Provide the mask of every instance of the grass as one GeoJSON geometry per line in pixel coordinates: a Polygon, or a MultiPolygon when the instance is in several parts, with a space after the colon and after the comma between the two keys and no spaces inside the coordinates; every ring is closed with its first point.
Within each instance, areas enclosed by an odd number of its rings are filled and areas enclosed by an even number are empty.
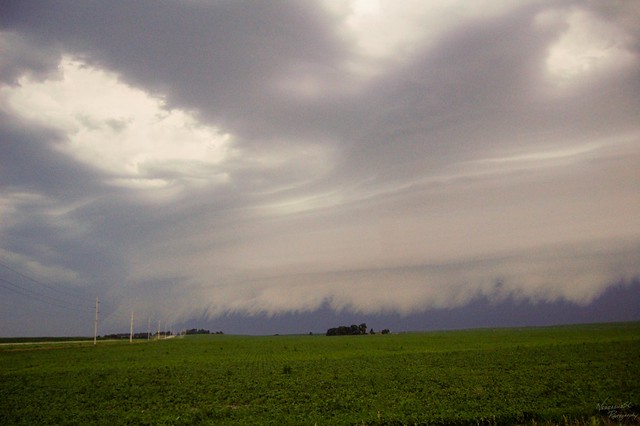
{"type": "Polygon", "coordinates": [[[640,323],[624,323],[541,328],[478,330],[363,336],[282,336],[260,337],[218,335],[198,336],[140,343],[110,342],[38,345],[6,345],[0,347],[0,424],[214,424],[370,424],[640,424],[640,323]]]}

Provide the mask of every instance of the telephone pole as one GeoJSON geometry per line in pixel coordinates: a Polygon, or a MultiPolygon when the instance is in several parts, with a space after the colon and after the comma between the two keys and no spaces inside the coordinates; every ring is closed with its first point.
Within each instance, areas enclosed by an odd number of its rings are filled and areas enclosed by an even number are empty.
{"type": "Polygon", "coordinates": [[[131,313],[130,328],[130,343],[132,343],[133,337],[133,319],[134,321],[133,309],[131,313]]]}
{"type": "Polygon", "coordinates": [[[147,339],[149,342],[150,338],[150,329],[151,321],[149,317],[148,319],[147,335],[147,339]]]}
{"type": "Polygon", "coordinates": [[[96,297],[95,310],[94,330],[94,345],[98,344],[97,343],[97,332],[98,328],[99,302],[98,297],[96,297]]]}

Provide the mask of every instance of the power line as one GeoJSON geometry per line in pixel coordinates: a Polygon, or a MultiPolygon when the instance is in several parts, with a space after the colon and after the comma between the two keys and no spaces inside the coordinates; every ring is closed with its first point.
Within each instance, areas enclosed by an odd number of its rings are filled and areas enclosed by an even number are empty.
{"type": "Polygon", "coordinates": [[[1,262],[0,261],[0,266],[16,274],[21,277],[49,290],[54,292],[59,293],[66,297],[71,297],[75,298],[80,301],[87,303],[93,303],[93,301],[82,296],[80,296],[69,291],[49,284],[44,283],[18,271],[15,269],[1,262]]]}
{"type": "Polygon", "coordinates": [[[70,305],[65,301],[46,295],[36,293],[29,289],[22,287],[11,281],[1,278],[0,279],[0,288],[8,290],[19,295],[27,297],[33,300],[63,309],[86,313],[92,311],[89,309],[80,307],[80,305],[70,305]],[[7,284],[12,286],[5,285],[7,284]]]}
{"type": "MultiPolygon", "coordinates": [[[[65,304],[65,307],[68,303],[67,300],[59,298],[55,296],[43,293],[39,293],[36,291],[28,287],[22,286],[10,280],[9,280],[0,277],[0,281],[13,286],[13,287],[2,286],[5,288],[26,296],[30,297],[34,297],[43,301],[51,301],[65,304]],[[46,300],[41,300],[43,299],[48,299],[46,300]]],[[[74,305],[78,305],[75,302],[74,305]]]]}

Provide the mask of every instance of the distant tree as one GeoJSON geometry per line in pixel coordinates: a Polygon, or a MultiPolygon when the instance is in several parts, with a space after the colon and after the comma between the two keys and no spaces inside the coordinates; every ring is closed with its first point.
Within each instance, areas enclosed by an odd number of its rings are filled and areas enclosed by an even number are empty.
{"type": "Polygon", "coordinates": [[[388,329],[383,329],[381,332],[381,334],[389,334],[390,332],[390,330],[388,329]]]}
{"type": "Polygon", "coordinates": [[[210,331],[205,329],[194,329],[196,328],[186,330],[186,335],[193,334],[210,334],[210,331]]]}
{"type": "Polygon", "coordinates": [[[326,334],[327,336],[346,335],[363,335],[367,333],[367,327],[365,323],[363,323],[360,325],[353,324],[350,326],[341,326],[333,328],[328,329],[326,334]]]}
{"type": "Polygon", "coordinates": [[[367,327],[366,323],[363,323],[359,325],[359,334],[364,335],[368,334],[367,333],[367,327]]]}
{"type": "Polygon", "coordinates": [[[370,335],[374,335],[376,334],[373,328],[371,328],[369,332],[370,335]]]}
{"type": "Polygon", "coordinates": [[[338,326],[340,327],[332,328],[328,329],[327,334],[327,336],[349,335],[351,334],[351,328],[346,326],[338,326]]]}

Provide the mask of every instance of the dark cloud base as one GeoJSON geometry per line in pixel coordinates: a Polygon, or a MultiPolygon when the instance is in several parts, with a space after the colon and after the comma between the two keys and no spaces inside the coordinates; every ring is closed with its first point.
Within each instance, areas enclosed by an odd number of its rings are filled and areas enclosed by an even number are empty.
{"type": "MultiPolygon", "coordinates": [[[[640,88],[639,14],[631,2],[612,2],[606,6],[576,0],[521,2],[516,6],[494,5],[501,13],[470,17],[419,37],[424,44],[408,42],[387,58],[372,61],[343,30],[346,19],[325,10],[320,2],[281,1],[277,2],[72,1],[6,0],[0,3],[0,230],[0,260],[44,282],[101,296],[105,333],[128,330],[130,310],[168,321],[206,315],[182,325],[245,334],[321,332],[336,325],[365,322],[376,329],[416,330],[638,320],[638,284],[613,286],[586,308],[565,302],[533,303],[537,300],[592,300],[608,283],[640,276],[638,181],[640,88]],[[170,149],[150,136],[139,145],[129,140],[122,123],[156,129],[154,122],[103,105],[94,92],[95,106],[110,114],[73,113],[75,106],[59,117],[27,101],[32,83],[71,80],[70,100],[80,99],[84,78],[64,68],[69,59],[90,71],[115,75],[118,82],[162,102],[164,110],[183,109],[200,125],[229,136],[229,152],[212,163],[184,154],[191,145],[177,132],[170,149]],[[108,165],[85,160],[75,142],[86,133],[88,146],[108,159],[112,140],[124,142],[108,165]],[[464,307],[429,309],[465,303],[469,294],[519,295],[517,300],[474,299],[464,307]],[[560,44],[564,52],[559,74],[549,67],[549,53],[560,44]],[[167,157],[147,155],[165,149],[167,157]],[[310,313],[324,299],[332,302],[310,313]],[[352,313],[364,309],[384,315],[352,313]]],[[[88,333],[92,328],[91,299],[78,311],[54,316],[6,281],[0,295],[0,333],[88,333]]],[[[38,90],[53,105],[67,105],[60,95],[38,90]]]]}
{"type": "Polygon", "coordinates": [[[240,315],[228,315],[210,320],[204,319],[195,319],[182,324],[183,328],[204,328],[213,331],[223,331],[228,334],[240,334],[259,335],[324,333],[329,327],[365,323],[376,331],[387,328],[395,332],[410,331],[426,331],[477,328],[547,326],[569,324],[640,321],[640,277],[627,284],[621,282],[608,288],[602,295],[586,306],[561,301],[534,304],[523,301],[506,300],[499,303],[492,302],[486,298],[479,298],[464,306],[452,309],[437,309],[405,316],[397,314],[370,315],[345,312],[336,312],[327,307],[308,313],[293,313],[273,316],[259,315],[249,317],[240,315]]]}

